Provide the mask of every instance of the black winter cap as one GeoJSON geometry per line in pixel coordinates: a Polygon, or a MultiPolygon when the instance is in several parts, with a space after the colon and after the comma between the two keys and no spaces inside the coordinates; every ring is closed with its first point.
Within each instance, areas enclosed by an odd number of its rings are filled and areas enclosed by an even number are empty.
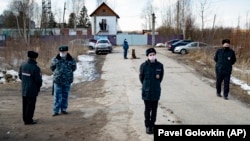
{"type": "Polygon", "coordinates": [[[31,58],[37,58],[38,57],[38,53],[34,51],[28,51],[27,54],[28,57],[31,58]]]}
{"type": "Polygon", "coordinates": [[[226,43],[230,44],[230,40],[228,39],[223,39],[222,42],[222,44],[226,43]]]}
{"type": "Polygon", "coordinates": [[[154,48],[150,48],[146,50],[146,55],[147,57],[149,53],[155,53],[156,55],[156,50],[154,48]]]}
{"type": "Polygon", "coordinates": [[[68,51],[68,46],[60,46],[59,49],[59,51],[68,51]]]}

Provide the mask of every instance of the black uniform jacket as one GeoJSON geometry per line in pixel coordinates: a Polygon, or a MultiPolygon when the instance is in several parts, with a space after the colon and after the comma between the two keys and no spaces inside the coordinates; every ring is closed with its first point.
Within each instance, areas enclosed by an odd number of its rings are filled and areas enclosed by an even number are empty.
{"type": "Polygon", "coordinates": [[[236,58],[235,53],[232,49],[228,48],[224,49],[226,48],[222,48],[217,50],[214,57],[214,62],[215,60],[216,64],[215,70],[217,74],[226,74],[224,75],[231,74],[232,72],[232,65],[236,62],[236,58]]]}
{"type": "Polygon", "coordinates": [[[28,61],[24,63],[20,66],[19,73],[19,79],[23,80],[22,81],[22,96],[30,97],[34,97],[37,96],[39,91],[40,91],[40,87],[42,86],[42,77],[40,69],[37,65],[37,63],[36,61],[32,59],[28,59],[28,61]]]}
{"type": "Polygon", "coordinates": [[[164,69],[163,64],[157,61],[157,60],[153,63],[152,63],[148,60],[141,64],[140,69],[139,79],[142,84],[142,98],[143,100],[147,100],[156,101],[160,99],[161,91],[161,87],[160,85],[162,81],[164,74],[164,69]]]}

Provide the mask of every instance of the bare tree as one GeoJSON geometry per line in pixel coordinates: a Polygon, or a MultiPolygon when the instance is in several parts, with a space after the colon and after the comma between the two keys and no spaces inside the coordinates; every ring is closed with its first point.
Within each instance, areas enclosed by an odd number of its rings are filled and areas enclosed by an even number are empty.
{"type": "Polygon", "coordinates": [[[161,21],[161,25],[157,30],[158,33],[163,35],[167,35],[168,37],[173,38],[173,35],[175,35],[174,28],[175,28],[174,19],[175,16],[173,15],[174,13],[175,7],[174,9],[175,1],[171,1],[161,0],[160,2],[161,4],[159,8],[161,17],[160,16],[161,21]]]}
{"type": "Polygon", "coordinates": [[[33,11],[34,5],[34,0],[23,0],[21,1],[17,0],[13,0],[11,4],[12,9],[18,13],[19,13],[19,16],[22,16],[23,28],[23,37],[25,42],[29,47],[30,41],[30,34],[29,34],[31,19],[32,15],[33,15],[31,11],[33,11]],[[28,35],[27,36],[27,31],[28,31],[28,35]],[[28,27],[28,30],[27,29],[28,27]]]}
{"type": "Polygon", "coordinates": [[[161,16],[162,23],[161,23],[163,26],[170,27],[172,26],[172,7],[171,3],[168,2],[169,1],[163,0],[160,2],[162,3],[160,8],[161,16]],[[167,2],[167,5],[166,3],[167,2]]]}
{"type": "Polygon", "coordinates": [[[176,17],[175,15],[176,23],[176,32],[177,34],[181,34],[182,33],[184,40],[186,37],[185,38],[186,34],[186,28],[187,16],[188,18],[191,14],[190,5],[190,0],[178,0],[176,4],[176,17]]]}
{"type": "Polygon", "coordinates": [[[34,15],[34,20],[36,21],[36,25],[40,25],[41,23],[41,7],[39,7],[38,3],[34,3],[34,7],[33,11],[34,15]]]}
{"type": "Polygon", "coordinates": [[[203,39],[204,37],[204,29],[207,15],[210,13],[211,13],[209,9],[210,5],[210,3],[208,3],[208,0],[200,0],[199,7],[198,7],[200,18],[201,16],[201,29],[203,39]]]}
{"type": "Polygon", "coordinates": [[[142,11],[141,17],[144,21],[143,24],[143,28],[145,29],[152,30],[152,13],[154,13],[153,6],[152,7],[152,2],[149,0],[148,0],[145,6],[142,11]]]}
{"type": "MultiPolygon", "coordinates": [[[[51,9],[54,16],[55,20],[58,24],[58,25],[60,28],[63,22],[64,22],[63,19],[63,15],[64,9],[65,7],[59,7],[59,9],[57,5],[51,5],[54,7],[51,9]]],[[[65,6],[65,2],[64,1],[64,6],[65,6]]]]}

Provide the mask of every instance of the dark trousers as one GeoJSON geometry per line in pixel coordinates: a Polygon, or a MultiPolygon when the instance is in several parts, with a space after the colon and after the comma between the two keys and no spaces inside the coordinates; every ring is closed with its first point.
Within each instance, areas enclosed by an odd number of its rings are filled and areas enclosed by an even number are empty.
{"type": "Polygon", "coordinates": [[[127,57],[127,55],[128,49],[124,49],[124,59],[128,58],[127,57]]]}
{"type": "Polygon", "coordinates": [[[144,100],[145,108],[144,114],[145,118],[145,126],[148,127],[153,127],[155,124],[157,113],[158,101],[152,101],[144,100]]]}
{"type": "Polygon", "coordinates": [[[36,97],[27,97],[23,96],[23,119],[24,123],[29,123],[33,122],[33,117],[35,109],[36,101],[36,97]]]}
{"type": "Polygon", "coordinates": [[[216,86],[217,94],[220,94],[221,92],[221,87],[223,80],[224,82],[224,88],[223,95],[224,97],[228,97],[229,90],[230,78],[231,74],[223,74],[217,73],[216,76],[217,77],[216,80],[216,86]]]}

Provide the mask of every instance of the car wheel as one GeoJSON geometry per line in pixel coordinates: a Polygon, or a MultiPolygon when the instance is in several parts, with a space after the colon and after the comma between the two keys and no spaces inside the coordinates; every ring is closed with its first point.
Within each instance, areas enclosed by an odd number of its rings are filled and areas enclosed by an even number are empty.
{"type": "Polygon", "coordinates": [[[187,50],[183,49],[180,51],[180,54],[187,54],[187,50]]]}

